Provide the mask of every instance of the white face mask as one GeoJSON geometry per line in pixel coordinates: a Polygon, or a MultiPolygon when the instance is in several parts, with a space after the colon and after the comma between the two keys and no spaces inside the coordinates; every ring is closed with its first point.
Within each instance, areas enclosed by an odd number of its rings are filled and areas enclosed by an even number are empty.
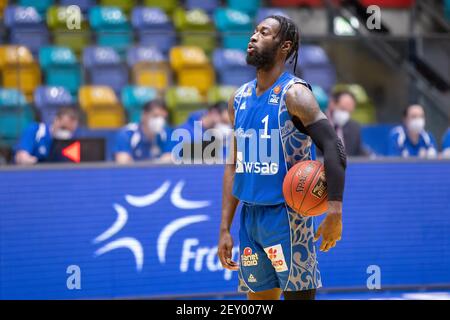
{"type": "Polygon", "coordinates": [[[335,110],[334,110],[332,115],[333,123],[338,126],[341,127],[342,127],[349,121],[350,117],[350,113],[347,111],[337,109],[335,110]]]}
{"type": "Polygon", "coordinates": [[[153,133],[161,133],[163,130],[166,124],[166,121],[164,117],[160,116],[158,117],[154,117],[149,119],[147,125],[148,125],[148,129],[153,133]]]}
{"type": "Polygon", "coordinates": [[[56,129],[53,134],[53,136],[55,139],[62,140],[68,140],[72,138],[73,134],[70,130],[64,129],[56,129]]]}
{"type": "Polygon", "coordinates": [[[415,118],[410,120],[407,125],[408,130],[414,133],[419,133],[423,131],[425,127],[425,119],[421,117],[419,118],[415,118]]]}

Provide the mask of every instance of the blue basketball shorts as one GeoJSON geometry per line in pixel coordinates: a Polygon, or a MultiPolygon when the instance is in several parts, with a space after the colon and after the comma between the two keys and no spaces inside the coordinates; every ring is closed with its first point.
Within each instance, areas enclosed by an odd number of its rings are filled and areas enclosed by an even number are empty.
{"type": "Polygon", "coordinates": [[[321,279],[316,256],[316,249],[313,241],[314,235],[313,218],[300,216],[284,204],[272,205],[254,205],[245,203],[242,207],[240,217],[240,229],[239,233],[240,247],[239,291],[244,292],[250,291],[255,292],[267,290],[274,288],[280,288],[284,291],[297,291],[313,289],[321,287],[321,279]]]}

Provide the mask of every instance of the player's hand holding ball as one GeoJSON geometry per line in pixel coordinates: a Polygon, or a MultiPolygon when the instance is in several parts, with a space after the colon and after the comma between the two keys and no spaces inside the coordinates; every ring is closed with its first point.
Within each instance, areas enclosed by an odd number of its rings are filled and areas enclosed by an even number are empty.
{"type": "Polygon", "coordinates": [[[320,250],[326,252],[330,249],[335,246],[337,241],[341,240],[342,228],[342,202],[338,201],[327,201],[327,188],[324,167],[319,161],[313,161],[309,160],[299,162],[290,169],[284,179],[283,186],[283,194],[288,206],[303,216],[318,216],[328,211],[327,215],[320,225],[315,234],[314,241],[317,241],[322,236],[323,240],[320,246],[320,250]]]}

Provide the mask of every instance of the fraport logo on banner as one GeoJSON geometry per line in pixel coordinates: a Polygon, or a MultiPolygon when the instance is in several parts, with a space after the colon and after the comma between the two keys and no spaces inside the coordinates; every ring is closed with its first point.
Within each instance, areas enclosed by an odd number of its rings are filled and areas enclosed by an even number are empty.
{"type": "MultiPolygon", "coordinates": [[[[94,251],[94,256],[98,257],[118,249],[125,249],[129,250],[134,258],[135,266],[135,271],[139,273],[145,268],[145,249],[140,240],[130,235],[125,235],[116,239],[111,241],[110,239],[119,234],[132,216],[128,211],[146,208],[157,208],[159,201],[165,196],[170,194],[170,201],[172,205],[178,209],[193,212],[193,210],[198,210],[208,208],[211,204],[209,200],[194,201],[183,198],[182,191],[185,186],[185,181],[181,180],[175,183],[168,180],[162,183],[157,189],[148,194],[141,196],[129,195],[125,195],[125,200],[130,208],[128,209],[123,205],[114,202],[113,207],[116,213],[116,218],[115,222],[95,238],[91,242],[100,247],[94,251]]],[[[184,239],[179,256],[179,272],[186,272],[190,271],[199,272],[206,270],[213,272],[224,272],[224,279],[229,281],[232,277],[232,271],[223,268],[217,256],[217,246],[208,247],[204,245],[199,237],[190,237],[184,239]]],[[[170,239],[179,231],[195,224],[204,223],[211,219],[207,214],[190,214],[185,216],[169,221],[160,231],[155,245],[151,249],[161,265],[166,265],[166,254],[169,249],[170,239]]],[[[233,260],[238,254],[238,247],[233,247],[233,260]]]]}

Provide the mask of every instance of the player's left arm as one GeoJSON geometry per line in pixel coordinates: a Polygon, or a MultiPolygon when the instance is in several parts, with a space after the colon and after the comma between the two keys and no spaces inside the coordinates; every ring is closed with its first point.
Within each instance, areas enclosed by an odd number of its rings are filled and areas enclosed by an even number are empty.
{"type": "Polygon", "coordinates": [[[302,129],[307,134],[311,137],[317,147],[322,151],[324,159],[325,174],[327,179],[328,199],[328,210],[327,215],[317,230],[315,237],[315,242],[321,235],[323,239],[320,248],[321,251],[326,251],[335,246],[337,241],[341,240],[342,228],[342,203],[345,179],[346,159],[345,151],[341,141],[325,115],[320,109],[312,92],[305,86],[301,84],[295,84],[286,92],[286,103],[288,111],[294,119],[300,120],[302,129]]]}

